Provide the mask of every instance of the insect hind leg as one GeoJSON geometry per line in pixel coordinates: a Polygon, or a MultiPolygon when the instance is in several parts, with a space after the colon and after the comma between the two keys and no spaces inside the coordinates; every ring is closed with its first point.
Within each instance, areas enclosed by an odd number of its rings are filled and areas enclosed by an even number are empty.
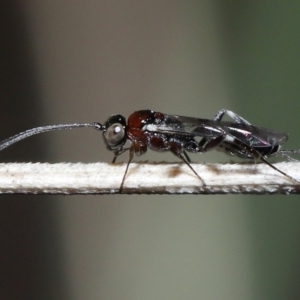
{"type": "Polygon", "coordinates": [[[252,125],[248,121],[243,118],[235,113],[229,110],[223,109],[222,109],[217,112],[218,113],[214,116],[213,120],[216,121],[220,122],[226,113],[226,115],[227,115],[235,121],[236,123],[246,125],[252,125]]]}
{"type": "Polygon", "coordinates": [[[225,132],[224,134],[220,134],[220,135],[208,141],[207,140],[206,138],[202,138],[198,144],[199,150],[198,152],[201,153],[209,151],[217,147],[223,142],[226,137],[226,136],[225,132]]]}
{"type": "MultiPolygon", "coordinates": [[[[224,109],[222,109],[217,112],[217,114],[213,117],[213,121],[221,122],[225,114],[229,116],[231,118],[238,124],[246,125],[250,126],[252,124],[246,120],[232,111],[224,109]]],[[[207,139],[203,137],[199,143],[199,146],[202,147],[207,143],[207,139]]]]}
{"type": "MultiPolygon", "coordinates": [[[[292,181],[297,184],[300,184],[300,182],[286,173],[282,171],[276,167],[268,161],[266,159],[261,153],[254,148],[233,137],[233,144],[247,152],[249,156],[250,156],[254,159],[258,159],[263,162],[276,171],[288,178],[292,181]]],[[[286,151],[290,153],[294,151],[294,153],[300,153],[300,152],[300,150],[282,150],[278,152],[276,152],[284,157],[285,154],[283,153],[286,151]],[[299,152],[295,152],[298,151],[299,151],[299,152]]],[[[288,156],[287,154],[286,157],[288,156]]]]}

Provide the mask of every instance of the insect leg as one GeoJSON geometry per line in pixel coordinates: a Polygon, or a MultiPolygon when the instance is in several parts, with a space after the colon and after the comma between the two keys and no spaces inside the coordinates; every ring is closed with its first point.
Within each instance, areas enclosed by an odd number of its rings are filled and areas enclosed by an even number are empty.
{"type": "MultiPolygon", "coordinates": [[[[221,109],[221,111],[220,109],[214,117],[213,116],[213,121],[218,121],[219,123],[222,119],[226,111],[225,109],[221,109]]],[[[207,143],[207,139],[206,138],[202,138],[199,143],[199,146],[202,147],[207,143]]]]}
{"type": "Polygon", "coordinates": [[[190,158],[186,152],[187,151],[183,151],[183,154],[186,159],[189,163],[191,163],[191,159],[190,158]]]}
{"type": "Polygon", "coordinates": [[[231,136],[233,140],[232,143],[233,144],[238,147],[242,149],[255,159],[259,159],[273,169],[288,178],[292,181],[298,184],[300,184],[300,182],[287,174],[276,167],[266,160],[266,158],[254,148],[233,137],[234,136],[231,136]]]}
{"type": "Polygon", "coordinates": [[[112,161],[112,163],[115,163],[118,156],[124,153],[126,151],[131,149],[129,148],[123,148],[120,150],[114,151],[114,155],[115,155],[112,161]]]}
{"type": "Polygon", "coordinates": [[[225,109],[220,109],[222,110],[219,110],[215,116],[213,118],[214,121],[221,121],[226,111],[225,109]]]}
{"type": "Polygon", "coordinates": [[[279,169],[277,168],[266,160],[263,156],[259,154],[260,155],[259,159],[275,170],[277,171],[288,178],[292,181],[296,183],[296,184],[300,184],[300,182],[287,174],[279,169]]]}
{"type": "Polygon", "coordinates": [[[208,141],[206,140],[208,139],[204,138],[198,144],[200,148],[198,153],[205,152],[209,151],[215,148],[223,142],[226,136],[225,132],[224,134],[221,134],[215,138],[212,139],[208,141]]]}
{"type": "MultiPolygon", "coordinates": [[[[233,119],[236,123],[246,125],[251,125],[249,122],[240,116],[229,110],[223,109],[222,109],[217,112],[217,114],[213,117],[213,121],[221,122],[225,114],[226,114],[233,119]]],[[[204,136],[199,143],[200,148],[201,147],[204,146],[207,141],[207,140],[204,136]]]]}
{"type": "MultiPolygon", "coordinates": [[[[200,176],[192,167],[189,162],[182,153],[180,149],[179,150],[177,146],[172,143],[170,143],[170,151],[176,156],[182,160],[191,170],[199,179],[202,183],[204,186],[205,184],[205,183],[203,179],[200,176]]],[[[186,151],[182,152],[185,153],[185,152],[186,151]]]]}
{"type": "Polygon", "coordinates": [[[213,120],[216,121],[221,121],[224,115],[225,114],[226,114],[236,122],[236,123],[246,125],[252,125],[249,122],[240,116],[229,110],[222,109],[217,112],[218,113],[214,116],[213,120]]]}
{"type": "MultiPolygon", "coordinates": [[[[135,144],[133,143],[130,148],[126,148],[125,152],[127,150],[129,150],[129,159],[124,173],[120,187],[120,193],[122,193],[125,180],[126,176],[126,175],[128,171],[129,166],[134,156],[135,148],[135,144]]],[[[124,152],[123,150],[122,154],[124,152]]]]}

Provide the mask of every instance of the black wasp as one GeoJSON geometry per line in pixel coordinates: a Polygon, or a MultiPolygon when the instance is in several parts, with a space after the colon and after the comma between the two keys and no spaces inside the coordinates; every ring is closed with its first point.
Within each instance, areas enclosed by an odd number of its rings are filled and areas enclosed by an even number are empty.
{"type": "Polygon", "coordinates": [[[205,184],[199,174],[197,174],[190,164],[190,159],[186,152],[195,153],[203,153],[214,149],[222,151],[228,154],[243,158],[260,160],[295,183],[299,184],[299,182],[267,161],[267,157],[278,155],[288,159],[294,161],[288,154],[300,153],[300,150],[281,150],[280,147],[287,141],[288,137],[286,133],[251,125],[248,121],[231,111],[223,109],[217,113],[213,119],[204,119],[174,115],[170,115],[150,110],[143,110],[137,111],[130,115],[126,124],[126,119],[121,115],[113,115],[103,124],[96,122],[53,125],[35,128],[25,131],[5,140],[0,143],[0,151],[18,141],[33,135],[49,131],[65,129],[70,129],[82,127],[90,127],[103,132],[104,140],[108,149],[114,152],[113,164],[117,157],[128,150],[129,152],[129,160],[120,187],[120,192],[122,192],[124,183],[130,162],[132,161],[134,154],[141,155],[149,149],[159,152],[169,151],[186,163],[193,173],[205,184]],[[222,118],[226,113],[233,121],[222,121],[222,118]],[[127,140],[131,143],[130,148],[123,148],[127,140]],[[200,137],[200,141],[195,140],[200,137]]]}

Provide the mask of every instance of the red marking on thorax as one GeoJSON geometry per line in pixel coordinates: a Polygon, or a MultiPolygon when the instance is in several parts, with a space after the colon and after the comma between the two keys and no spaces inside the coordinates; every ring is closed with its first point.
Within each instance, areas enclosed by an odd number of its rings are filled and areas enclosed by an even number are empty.
{"type": "Polygon", "coordinates": [[[142,130],[144,126],[148,124],[157,124],[161,123],[164,119],[164,115],[158,112],[154,112],[150,110],[143,110],[132,113],[129,117],[127,123],[127,131],[128,139],[132,142],[134,149],[136,155],[141,155],[146,152],[148,147],[157,151],[166,151],[166,146],[165,142],[164,137],[159,134],[152,132],[142,130]]]}
{"type": "Polygon", "coordinates": [[[140,110],[142,111],[137,111],[130,115],[127,122],[128,126],[128,128],[137,128],[135,129],[142,128],[148,122],[153,118],[153,112],[150,110],[140,110]]]}

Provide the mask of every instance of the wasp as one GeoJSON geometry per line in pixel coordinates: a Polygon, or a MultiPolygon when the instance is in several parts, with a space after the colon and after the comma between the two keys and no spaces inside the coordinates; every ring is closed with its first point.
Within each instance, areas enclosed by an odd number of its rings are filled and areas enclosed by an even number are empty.
{"type": "Polygon", "coordinates": [[[206,119],[175,115],[166,114],[149,110],[140,110],[131,114],[126,121],[125,117],[121,115],[111,115],[104,124],[97,122],[52,125],[33,128],[15,135],[5,140],[0,143],[0,151],[9,146],[21,140],[37,134],[55,130],[70,129],[85,127],[93,128],[103,133],[104,141],[108,150],[113,151],[114,155],[112,163],[115,163],[117,157],[127,151],[129,151],[129,158],[120,187],[120,192],[122,192],[128,169],[134,155],[140,156],[146,152],[148,148],[154,151],[161,152],[169,151],[183,161],[205,186],[205,183],[201,177],[193,168],[190,163],[191,161],[187,153],[203,153],[215,149],[240,158],[260,160],[296,184],[300,184],[297,180],[280,170],[270,163],[267,159],[272,156],[280,156],[291,161],[297,161],[289,155],[300,153],[300,149],[296,150],[282,150],[281,147],[288,139],[288,134],[283,132],[256,126],[253,125],[240,116],[229,110],[222,109],[217,112],[213,119],[206,119]],[[231,121],[222,121],[225,114],[233,120],[231,121]],[[123,147],[127,141],[131,142],[129,147],[123,147]]]}

